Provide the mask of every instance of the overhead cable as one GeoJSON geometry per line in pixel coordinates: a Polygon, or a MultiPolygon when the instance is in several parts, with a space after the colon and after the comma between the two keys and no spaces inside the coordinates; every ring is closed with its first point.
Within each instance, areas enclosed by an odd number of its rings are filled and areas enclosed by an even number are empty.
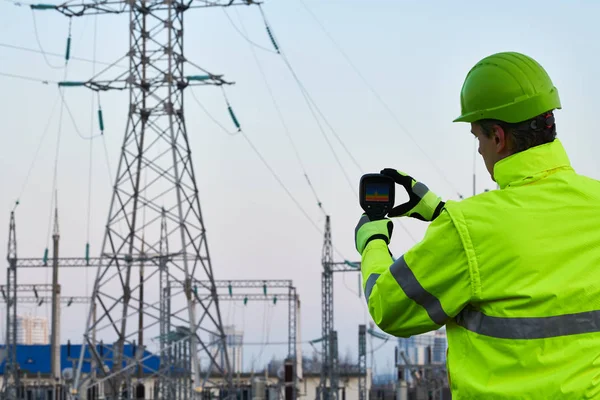
{"type": "MultiPolygon", "coordinates": [[[[315,229],[318,232],[322,235],[324,234],[323,230],[317,225],[304,208],[288,188],[282,180],[248,136],[242,128],[239,133],[247,142],[250,147],[261,161],[277,182],[279,184],[302,214],[311,224],[315,229]]],[[[210,119],[226,133],[230,135],[230,132],[210,114],[206,108],[200,105],[200,108],[208,115],[210,119]]],[[[342,259],[346,259],[338,249],[334,245],[334,250],[342,259]]]]}
{"type": "Polygon", "coordinates": [[[37,82],[47,85],[50,83],[56,84],[59,82],[50,80],[45,80],[37,78],[22,75],[14,74],[10,73],[0,72],[0,76],[2,76],[19,79],[37,82]]]}
{"type": "MultiPolygon", "coordinates": [[[[280,44],[276,40],[275,35],[260,4],[258,6],[264,21],[268,34],[272,41],[274,46],[280,54],[286,65],[300,88],[303,95],[319,127],[331,150],[347,181],[355,195],[358,196],[355,186],[351,181],[344,169],[332,146],[320,124],[310,104],[312,104],[319,113],[321,117],[325,122],[343,148],[353,161],[356,167],[361,171],[363,171],[356,159],[345,145],[341,138],[325,117],[312,98],[298,77],[281,48],[280,44]]],[[[417,242],[412,234],[401,220],[397,220],[401,227],[412,241],[415,243],[417,242]]]]}
{"type": "Polygon", "coordinates": [[[426,152],[404,125],[400,122],[400,118],[398,116],[384,100],[368,81],[337,42],[327,30],[323,24],[306,4],[303,0],[298,0],[313,19],[334,45],[350,66],[371,92],[376,99],[387,111],[399,127],[409,138],[422,154],[426,157],[428,161],[440,176],[457,195],[460,199],[463,197],[456,187],[442,170],[426,152]]]}
{"type": "Polygon", "coordinates": [[[61,69],[65,68],[65,64],[57,65],[53,65],[48,59],[41,43],[37,26],[36,18],[35,14],[35,10],[32,9],[31,13],[32,15],[33,25],[34,29],[34,33],[39,49],[39,51],[43,56],[45,62],[50,68],[57,69],[61,69]]]}
{"type": "MultiPolygon", "coordinates": [[[[46,56],[59,57],[64,57],[64,54],[60,54],[51,52],[43,51],[38,50],[22,46],[14,45],[6,43],[0,43],[0,47],[29,52],[40,54],[45,54],[46,56]]],[[[98,64],[103,65],[112,65],[114,64],[108,62],[96,61],[90,59],[79,57],[71,57],[71,60],[98,64]]],[[[128,66],[118,65],[114,65],[114,66],[121,68],[128,68],[128,66]]]]}
{"type": "MultiPolygon", "coordinates": [[[[264,84],[270,97],[280,122],[293,149],[297,160],[308,185],[312,192],[318,206],[324,214],[327,214],[323,206],[323,204],[310,179],[307,171],[296,144],[293,138],[287,123],[284,118],[280,107],[276,99],[263,67],[258,58],[252,44],[255,42],[248,40],[250,50],[261,75],[264,84]]],[[[234,9],[239,20],[242,32],[238,30],[239,33],[247,37],[247,32],[237,9],[234,9]]],[[[232,22],[224,8],[223,10],[231,22],[232,22]]]]}

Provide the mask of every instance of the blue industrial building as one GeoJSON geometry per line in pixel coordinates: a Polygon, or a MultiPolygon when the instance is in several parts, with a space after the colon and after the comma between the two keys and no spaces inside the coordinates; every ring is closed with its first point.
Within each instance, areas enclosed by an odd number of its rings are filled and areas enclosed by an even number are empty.
{"type": "MultiPolygon", "coordinates": [[[[36,374],[49,375],[51,371],[51,350],[50,345],[17,345],[17,361],[21,372],[30,375],[36,374]]],[[[77,367],[77,361],[80,355],[82,345],[74,344],[68,345],[61,345],[60,357],[61,355],[61,367],[63,370],[70,367],[77,367]]],[[[145,351],[143,358],[144,373],[151,374],[157,371],[160,365],[160,358],[157,356],[145,351]]],[[[104,363],[110,370],[113,366],[112,357],[113,344],[105,345],[97,344],[96,349],[97,353],[105,359],[104,363]]],[[[89,373],[91,368],[90,360],[92,356],[88,345],[85,350],[84,359],[85,361],[82,366],[82,373],[89,373]]],[[[124,348],[123,352],[126,359],[133,358],[137,347],[128,343],[124,348]]],[[[0,375],[4,374],[6,360],[6,356],[0,363],[0,375]]],[[[5,345],[0,345],[0,350],[5,351],[5,345]]],[[[125,367],[125,361],[123,361],[123,367],[125,367]]]]}

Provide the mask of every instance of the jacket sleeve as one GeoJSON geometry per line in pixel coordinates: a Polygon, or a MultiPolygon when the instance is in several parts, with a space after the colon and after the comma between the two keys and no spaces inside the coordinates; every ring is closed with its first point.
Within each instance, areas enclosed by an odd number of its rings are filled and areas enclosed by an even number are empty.
{"type": "Polygon", "coordinates": [[[471,280],[468,259],[458,232],[448,212],[444,210],[430,225],[423,240],[394,262],[384,240],[374,240],[369,243],[363,253],[361,267],[364,285],[364,289],[369,311],[375,323],[384,331],[394,336],[407,337],[437,329],[459,313],[471,299],[471,280]]]}

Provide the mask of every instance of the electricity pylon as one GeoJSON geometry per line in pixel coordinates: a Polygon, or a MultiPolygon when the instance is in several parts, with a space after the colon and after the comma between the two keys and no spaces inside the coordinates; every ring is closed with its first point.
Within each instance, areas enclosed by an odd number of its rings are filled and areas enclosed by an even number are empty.
{"type": "Polygon", "coordinates": [[[360,263],[347,261],[339,262],[335,262],[333,257],[334,249],[331,234],[331,225],[330,216],[327,214],[326,219],[321,263],[323,267],[322,278],[322,336],[321,340],[322,344],[322,361],[320,379],[317,395],[317,400],[338,400],[339,396],[339,385],[338,350],[338,341],[337,332],[334,327],[334,279],[333,274],[336,272],[356,272],[360,271],[360,263]]]}
{"type": "Polygon", "coordinates": [[[10,217],[9,232],[9,237],[7,253],[7,260],[9,264],[7,269],[6,324],[6,358],[2,392],[7,400],[17,399],[19,386],[20,388],[20,377],[17,359],[16,349],[17,341],[17,254],[16,227],[14,213],[13,210],[10,217]]]}
{"type": "Polygon", "coordinates": [[[101,253],[101,260],[93,288],[93,303],[87,318],[84,340],[72,393],[76,396],[83,387],[84,379],[82,368],[86,347],[99,367],[108,358],[112,358],[112,368],[100,368],[101,373],[92,385],[104,384],[106,397],[112,399],[145,398],[145,379],[159,380],[159,393],[169,393],[171,387],[184,387],[184,398],[199,398],[201,392],[211,387],[219,387],[231,396],[231,373],[216,289],[200,297],[193,289],[192,281],[199,279],[207,280],[215,285],[184,115],[184,91],[194,85],[222,85],[228,83],[219,76],[201,69],[202,75],[184,75],[184,66],[191,64],[184,55],[184,15],[188,9],[252,4],[252,0],[202,0],[184,1],[108,0],[56,5],[36,4],[31,9],[54,9],[69,17],[97,14],[129,14],[129,70],[114,78],[105,79],[106,71],[86,82],[59,82],[60,87],[84,86],[94,90],[129,89],[128,118],[101,253]],[[157,370],[150,370],[146,362],[150,350],[162,360],[169,360],[162,354],[181,344],[189,348],[189,359],[176,368],[163,362],[157,370]],[[109,356],[96,354],[95,337],[109,336],[115,341],[109,356]],[[161,345],[152,350],[144,345],[144,338],[161,336],[161,345]],[[180,290],[171,290],[166,297],[160,282],[181,283],[180,290]],[[169,326],[176,330],[164,343],[165,311],[169,326]],[[136,340],[140,342],[134,355],[126,355],[126,346],[136,340]],[[168,254],[164,244],[168,241],[168,254]]]}

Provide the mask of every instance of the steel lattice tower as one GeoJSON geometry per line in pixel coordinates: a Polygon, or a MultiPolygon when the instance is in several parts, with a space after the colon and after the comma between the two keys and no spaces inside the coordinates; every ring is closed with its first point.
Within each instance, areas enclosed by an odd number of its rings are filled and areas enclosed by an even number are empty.
{"type": "Polygon", "coordinates": [[[7,305],[6,322],[6,358],[3,385],[3,392],[7,400],[17,399],[17,392],[20,386],[19,368],[16,355],[17,337],[16,333],[17,327],[17,254],[16,225],[13,211],[11,214],[9,228],[9,237],[7,253],[7,259],[9,264],[7,270],[7,296],[6,301],[7,305]]]}
{"type": "Polygon", "coordinates": [[[318,389],[317,398],[321,400],[337,400],[339,396],[338,389],[339,378],[338,357],[338,341],[337,332],[334,328],[334,273],[355,272],[360,272],[360,262],[351,262],[349,261],[335,262],[333,257],[334,249],[332,241],[330,216],[326,216],[323,247],[321,260],[323,268],[322,277],[322,335],[321,339],[322,347],[322,362],[320,379],[320,383],[318,389]]]}
{"type": "Polygon", "coordinates": [[[98,365],[110,358],[113,366],[110,371],[102,369],[95,384],[107,385],[107,399],[144,398],[142,383],[149,378],[158,378],[161,394],[168,397],[175,387],[186,398],[198,397],[205,388],[221,386],[231,396],[231,373],[206,236],[184,115],[184,91],[192,85],[227,84],[220,76],[203,71],[203,75],[184,75],[184,66],[190,64],[184,55],[184,14],[192,8],[253,4],[251,0],[210,1],[206,0],[180,1],[110,0],[105,2],[71,3],[55,6],[33,4],[32,9],[55,9],[69,17],[96,14],[129,14],[129,70],[114,79],[95,78],[86,82],[60,82],[61,87],[85,86],[94,90],[129,89],[128,118],[101,253],[101,259],[94,285],[93,298],[97,308],[97,318],[93,317],[93,305],[87,319],[84,342],[75,376],[73,394],[78,393],[84,384],[82,369],[86,347],[98,365]],[[149,355],[144,346],[144,338],[160,338],[157,349],[151,349],[163,362],[158,370],[139,372],[149,355]],[[189,348],[189,368],[172,368],[168,365],[176,350],[189,348]],[[207,295],[198,296],[193,289],[193,281],[201,279],[210,281],[214,289],[207,295]],[[95,340],[110,335],[115,344],[102,357],[97,353],[95,340]],[[224,385],[211,380],[212,376],[224,377],[224,385]],[[137,349],[135,354],[127,353],[127,344],[137,349]],[[180,283],[178,291],[167,289],[175,283],[180,283]],[[137,370],[137,385],[132,378],[137,370]]]}
{"type": "Polygon", "coordinates": [[[322,277],[322,364],[319,389],[319,398],[322,400],[337,400],[337,372],[337,332],[334,331],[334,313],[333,290],[333,271],[334,267],[333,254],[333,248],[331,236],[331,227],[330,216],[326,216],[326,220],[324,236],[324,241],[322,253],[322,264],[323,268],[322,277]]]}
{"type": "Polygon", "coordinates": [[[367,360],[366,337],[366,325],[362,324],[359,325],[358,342],[358,357],[359,379],[359,400],[368,400],[367,389],[367,360]]]}

